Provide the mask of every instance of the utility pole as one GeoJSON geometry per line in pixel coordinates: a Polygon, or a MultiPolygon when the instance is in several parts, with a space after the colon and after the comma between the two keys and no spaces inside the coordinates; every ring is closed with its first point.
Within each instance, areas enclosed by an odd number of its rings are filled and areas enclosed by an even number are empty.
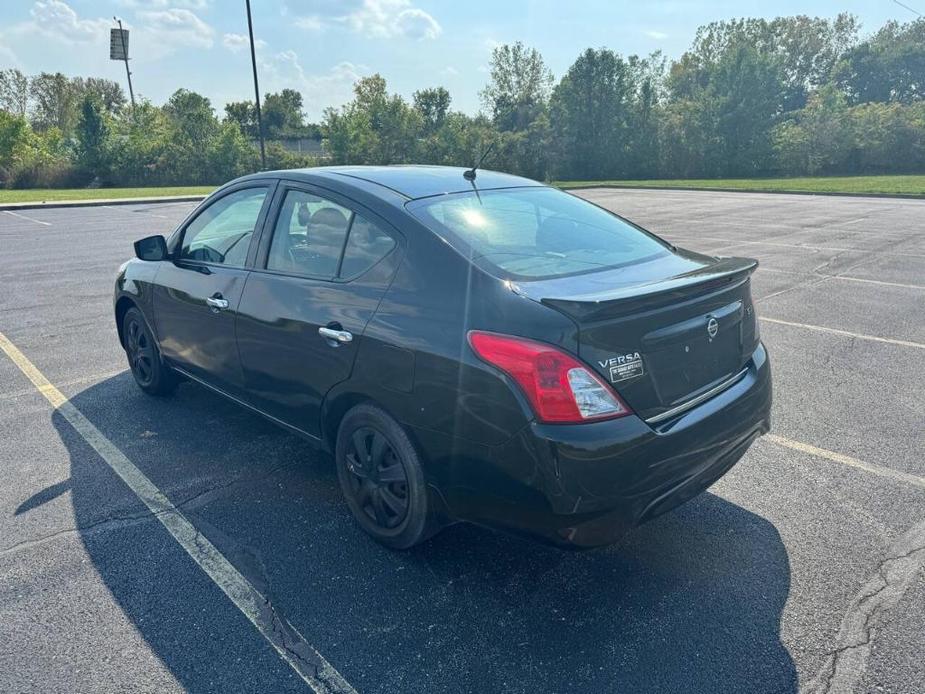
{"type": "Polygon", "coordinates": [[[250,0],[245,0],[246,6],[252,64],[257,119],[261,158],[261,168],[266,171],[266,158],[264,138],[258,81],[254,39],[251,14],[250,0]]]}
{"type": "Polygon", "coordinates": [[[121,20],[116,17],[112,17],[118,24],[118,30],[112,29],[111,34],[110,60],[123,60],[125,65],[131,102],[133,111],[135,107],[135,102],[131,78],[131,72],[129,68],[128,41],[128,31],[123,29],[121,20]]]}

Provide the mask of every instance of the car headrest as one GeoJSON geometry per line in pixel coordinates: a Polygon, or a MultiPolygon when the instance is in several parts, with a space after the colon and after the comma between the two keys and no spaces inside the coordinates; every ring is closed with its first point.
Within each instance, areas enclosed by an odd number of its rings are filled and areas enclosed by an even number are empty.
{"type": "Polygon", "coordinates": [[[317,210],[312,215],[308,225],[323,225],[338,228],[346,228],[347,222],[347,218],[339,209],[326,207],[317,210]]]}

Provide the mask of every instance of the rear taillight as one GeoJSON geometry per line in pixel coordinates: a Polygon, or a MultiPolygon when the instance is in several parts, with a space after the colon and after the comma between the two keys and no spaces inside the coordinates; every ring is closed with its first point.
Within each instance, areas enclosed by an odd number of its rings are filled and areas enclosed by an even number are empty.
{"type": "Polygon", "coordinates": [[[575,358],[563,351],[550,345],[522,338],[472,330],[468,335],[470,344],[475,352],[481,359],[503,371],[515,380],[528,399],[539,421],[547,423],[575,423],[620,417],[632,412],[614,391],[575,358]]]}

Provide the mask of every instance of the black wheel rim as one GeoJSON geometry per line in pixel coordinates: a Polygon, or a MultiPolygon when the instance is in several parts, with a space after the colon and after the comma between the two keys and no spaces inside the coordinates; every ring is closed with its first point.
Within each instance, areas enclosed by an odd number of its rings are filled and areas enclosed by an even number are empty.
{"type": "Polygon", "coordinates": [[[130,320],[127,327],[126,348],[131,368],[136,379],[143,385],[148,385],[153,381],[155,365],[155,351],[147,333],[138,320],[130,320]]]}
{"type": "Polygon", "coordinates": [[[409,503],[407,478],[404,466],[388,439],[380,432],[372,428],[364,427],[356,430],[351,437],[346,450],[346,463],[351,493],[355,502],[371,522],[382,529],[391,530],[399,526],[406,517],[409,503]]]}

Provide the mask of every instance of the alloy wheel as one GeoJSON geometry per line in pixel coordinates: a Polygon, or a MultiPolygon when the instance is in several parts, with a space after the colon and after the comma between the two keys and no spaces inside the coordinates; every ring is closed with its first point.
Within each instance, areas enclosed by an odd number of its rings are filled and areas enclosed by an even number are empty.
{"type": "Polygon", "coordinates": [[[141,385],[149,385],[154,377],[154,361],[156,357],[153,345],[145,329],[138,320],[129,320],[126,341],[126,349],[132,370],[141,385]]]}

